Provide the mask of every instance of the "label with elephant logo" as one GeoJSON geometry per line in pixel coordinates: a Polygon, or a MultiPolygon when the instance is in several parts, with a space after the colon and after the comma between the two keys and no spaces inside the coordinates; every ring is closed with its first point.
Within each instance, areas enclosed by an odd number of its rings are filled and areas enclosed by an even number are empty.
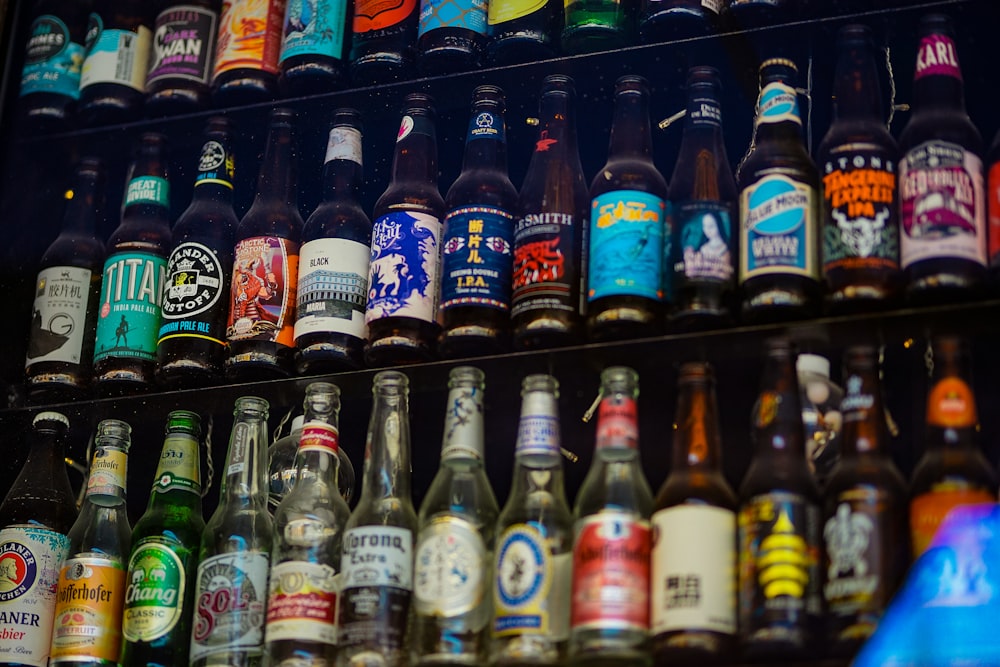
{"type": "Polygon", "coordinates": [[[122,631],[126,640],[149,642],[166,635],[176,626],[181,617],[185,585],[185,571],[183,563],[169,545],[154,541],[146,541],[136,547],[130,559],[126,581],[122,631]]]}

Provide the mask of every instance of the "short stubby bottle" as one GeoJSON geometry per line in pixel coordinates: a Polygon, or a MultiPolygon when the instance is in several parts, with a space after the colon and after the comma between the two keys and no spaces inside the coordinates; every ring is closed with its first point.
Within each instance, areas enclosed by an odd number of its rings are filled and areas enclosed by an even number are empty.
{"type": "Polygon", "coordinates": [[[356,0],[353,4],[353,22],[349,66],[352,83],[356,86],[385,84],[408,77],[412,73],[416,54],[417,32],[420,7],[420,0],[403,0],[399,2],[387,3],[376,0],[356,0]]]}
{"type": "Polygon", "coordinates": [[[568,0],[565,2],[564,23],[560,40],[562,52],[566,54],[576,54],[615,49],[630,45],[633,37],[635,21],[635,14],[633,3],[620,0],[568,0]]]}
{"type": "Polygon", "coordinates": [[[217,106],[234,106],[262,102],[275,98],[278,92],[279,57],[282,45],[282,26],[287,0],[223,0],[216,54],[212,74],[212,101],[217,106]],[[247,39],[247,31],[251,31],[252,38],[247,39]]]}
{"type": "Polygon", "coordinates": [[[418,70],[427,75],[447,74],[479,67],[487,37],[488,2],[484,0],[461,0],[446,3],[435,0],[421,0],[418,26],[417,57],[418,70]]]}
{"type": "Polygon", "coordinates": [[[556,56],[558,36],[564,4],[562,0],[543,0],[527,3],[516,0],[494,0],[488,3],[488,31],[489,39],[486,49],[486,61],[489,66],[500,66],[539,61],[556,56]]]}
{"type": "Polygon", "coordinates": [[[295,97],[328,92],[347,86],[347,47],[349,40],[347,32],[349,0],[332,0],[320,3],[307,0],[288,0],[283,25],[281,50],[279,60],[279,87],[285,97],[295,97]]]}
{"type": "Polygon", "coordinates": [[[145,110],[148,116],[161,116],[193,112],[207,107],[210,101],[210,84],[219,30],[219,0],[169,0],[162,4],[154,23],[152,50],[145,82],[145,110]]]}
{"type": "Polygon", "coordinates": [[[720,16],[724,0],[641,0],[638,21],[638,32],[640,41],[644,43],[679,40],[702,36],[718,31],[721,23],[720,16]]]}

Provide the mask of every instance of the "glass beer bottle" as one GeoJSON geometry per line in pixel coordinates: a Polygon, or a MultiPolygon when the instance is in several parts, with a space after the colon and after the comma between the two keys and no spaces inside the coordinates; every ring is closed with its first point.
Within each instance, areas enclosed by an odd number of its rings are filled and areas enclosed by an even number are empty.
{"type": "MultiPolygon", "coordinates": [[[[272,515],[283,498],[289,493],[296,483],[297,471],[295,463],[304,425],[304,415],[298,415],[292,419],[289,435],[275,439],[268,449],[268,507],[272,515]]],[[[354,467],[344,449],[338,446],[337,454],[340,461],[338,469],[338,487],[345,502],[350,503],[355,489],[355,474],[354,467]]]]}
{"type": "Polygon", "coordinates": [[[410,76],[415,60],[420,4],[418,0],[404,0],[392,3],[386,3],[375,0],[355,0],[354,7],[350,56],[350,72],[352,83],[357,86],[364,86],[389,83],[410,76]]]}
{"type": "Polygon", "coordinates": [[[723,0],[724,4],[722,9],[724,18],[730,29],[741,30],[772,26],[794,19],[797,0],[723,0]]]}
{"type": "Polygon", "coordinates": [[[443,3],[433,0],[421,0],[418,25],[417,64],[420,71],[427,75],[439,75],[474,69],[479,66],[486,39],[488,14],[487,3],[483,0],[461,0],[457,2],[443,3]]]}
{"type": "Polygon", "coordinates": [[[194,112],[207,107],[210,100],[210,84],[216,49],[216,41],[219,29],[220,0],[166,0],[155,18],[150,64],[145,81],[145,108],[147,115],[160,116],[194,112]]]}
{"type": "Polygon", "coordinates": [[[560,42],[562,52],[566,54],[577,54],[616,49],[630,45],[634,31],[635,17],[634,3],[620,0],[568,0],[564,6],[564,25],[562,29],[560,42]]]}
{"type": "Polygon", "coordinates": [[[348,6],[348,0],[328,0],[324,2],[305,0],[287,0],[283,25],[283,38],[279,62],[279,88],[287,98],[327,92],[343,87],[347,84],[347,68],[346,37],[348,6]]]}
{"type": "Polygon", "coordinates": [[[216,106],[238,106],[271,100],[277,96],[280,51],[282,46],[282,25],[288,0],[223,0],[211,87],[212,100],[216,106]]]}
{"type": "Polygon", "coordinates": [[[686,39],[702,36],[720,30],[720,14],[724,0],[641,0],[639,14],[638,33],[641,42],[648,43],[686,39]]]}
{"type": "Polygon", "coordinates": [[[561,25],[564,3],[560,0],[541,0],[537,2],[525,3],[518,0],[494,0],[488,3],[488,40],[486,50],[486,61],[489,66],[502,66],[540,61],[555,56],[557,51],[557,38],[561,25]]]}

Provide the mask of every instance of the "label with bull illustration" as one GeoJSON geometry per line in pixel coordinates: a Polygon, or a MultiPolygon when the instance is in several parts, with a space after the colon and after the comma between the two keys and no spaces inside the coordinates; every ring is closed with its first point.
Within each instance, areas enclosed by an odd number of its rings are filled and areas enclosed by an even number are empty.
{"type": "Polygon", "coordinates": [[[527,213],[516,223],[514,231],[514,253],[512,317],[537,309],[547,309],[576,312],[579,304],[580,279],[575,236],[580,225],[572,213],[552,212],[527,213]]]}
{"type": "Polygon", "coordinates": [[[366,325],[386,317],[409,317],[428,322],[436,320],[437,290],[440,256],[441,223],[435,216],[425,213],[409,211],[395,211],[380,217],[374,224],[368,278],[368,293],[365,317],[366,325]]]}

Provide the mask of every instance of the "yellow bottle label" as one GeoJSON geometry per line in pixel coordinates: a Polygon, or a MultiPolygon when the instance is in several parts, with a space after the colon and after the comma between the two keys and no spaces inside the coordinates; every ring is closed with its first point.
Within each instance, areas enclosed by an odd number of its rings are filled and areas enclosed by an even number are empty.
{"type": "Polygon", "coordinates": [[[495,0],[489,3],[488,10],[488,21],[489,25],[495,25],[527,16],[543,8],[546,4],[546,0],[495,0]]]}
{"type": "Polygon", "coordinates": [[[116,496],[120,497],[124,495],[127,460],[127,453],[119,449],[100,447],[95,452],[87,485],[87,495],[116,496]]]}
{"type": "Polygon", "coordinates": [[[65,561],[60,573],[56,602],[51,654],[51,662],[88,662],[103,660],[113,663],[118,661],[121,644],[122,613],[126,574],[120,563],[106,558],[72,558],[65,561]]]}

